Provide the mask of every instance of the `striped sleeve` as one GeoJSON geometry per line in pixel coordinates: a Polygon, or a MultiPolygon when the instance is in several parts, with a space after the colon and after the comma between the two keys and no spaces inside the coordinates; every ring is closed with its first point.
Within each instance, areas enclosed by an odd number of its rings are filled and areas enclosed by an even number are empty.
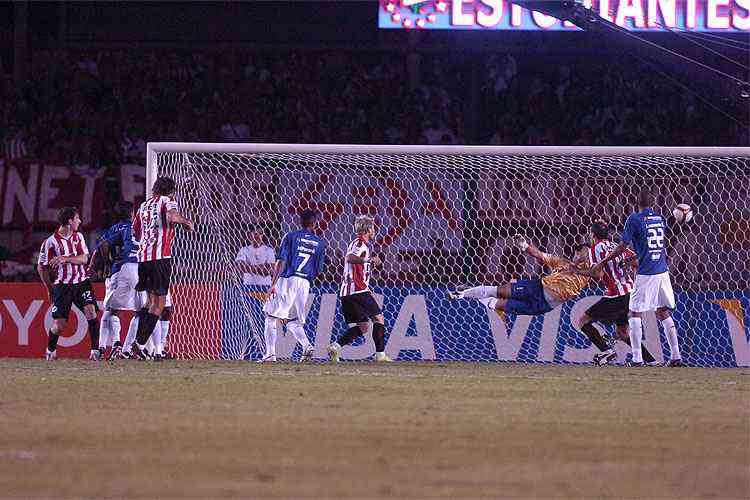
{"type": "Polygon", "coordinates": [[[45,239],[41,246],[39,253],[38,260],[38,264],[41,265],[46,266],[48,262],[50,257],[49,248],[49,239],[45,239]]]}

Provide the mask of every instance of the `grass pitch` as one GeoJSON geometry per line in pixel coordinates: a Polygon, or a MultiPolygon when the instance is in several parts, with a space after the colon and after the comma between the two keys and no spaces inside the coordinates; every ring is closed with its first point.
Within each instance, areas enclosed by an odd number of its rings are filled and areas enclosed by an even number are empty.
{"type": "Polygon", "coordinates": [[[67,360],[53,362],[0,359],[0,497],[395,497],[746,498],[750,497],[750,369],[729,370],[520,365],[512,364],[422,364],[260,365],[244,362],[95,363],[67,360]]]}

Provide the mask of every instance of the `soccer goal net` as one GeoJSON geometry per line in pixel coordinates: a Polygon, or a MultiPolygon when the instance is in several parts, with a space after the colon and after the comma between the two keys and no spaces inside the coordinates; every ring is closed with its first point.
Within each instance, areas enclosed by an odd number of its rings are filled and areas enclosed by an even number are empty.
{"type": "MultiPolygon", "coordinates": [[[[539,262],[515,249],[509,238],[520,232],[545,252],[569,256],[576,243],[589,241],[590,222],[605,218],[620,232],[628,215],[635,211],[636,194],[644,185],[656,192],[656,207],[669,222],[666,245],[677,304],[674,313],[684,361],[693,366],[749,366],[750,360],[746,322],[750,309],[750,152],[741,148],[566,148],[369,146],[153,143],[148,146],[148,186],[161,174],[177,180],[176,198],[183,212],[196,223],[192,234],[178,229],[174,249],[172,298],[175,308],[169,346],[179,357],[210,359],[257,359],[263,351],[263,312],[273,255],[284,233],[298,228],[297,215],[307,208],[320,212],[317,232],[328,242],[327,267],[310,294],[306,333],[316,348],[315,358],[325,359],[327,345],[346,330],[337,296],[345,250],[354,237],[353,224],[356,215],[367,214],[376,218],[377,234],[372,247],[384,262],[370,280],[376,299],[382,302],[387,332],[386,354],[397,360],[501,361],[575,363],[589,362],[596,349],[576,326],[576,319],[603,294],[594,283],[578,297],[542,316],[499,315],[475,301],[447,301],[446,291],[462,284],[499,285],[545,273],[539,262]],[[691,206],[695,215],[690,222],[676,223],[671,211],[681,202],[691,206]]],[[[668,345],[654,314],[644,315],[644,341],[658,361],[668,356],[668,345]]],[[[342,351],[342,360],[369,360],[375,351],[372,339],[367,335],[342,351]]],[[[278,357],[295,359],[300,354],[291,334],[279,335],[278,357]]],[[[618,358],[624,362],[628,347],[617,341],[618,358]]],[[[614,339],[613,326],[598,325],[601,330],[614,339]]]]}

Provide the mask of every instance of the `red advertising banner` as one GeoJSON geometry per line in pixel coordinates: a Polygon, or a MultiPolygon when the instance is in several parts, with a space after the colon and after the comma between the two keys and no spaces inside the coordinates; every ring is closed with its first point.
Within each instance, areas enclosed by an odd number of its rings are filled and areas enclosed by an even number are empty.
{"type": "Polygon", "coordinates": [[[145,167],[138,165],[124,165],[117,167],[94,169],[84,166],[77,167],[50,165],[34,160],[16,160],[8,163],[0,159],[0,220],[4,229],[24,229],[30,224],[54,224],[57,211],[64,206],[74,206],[79,208],[84,226],[88,226],[97,214],[101,213],[107,202],[105,194],[105,181],[107,177],[118,176],[122,199],[133,202],[144,197],[145,189],[145,167]]]}
{"type": "MultiPolygon", "coordinates": [[[[18,357],[43,358],[47,340],[47,332],[52,325],[51,306],[43,286],[39,283],[0,283],[0,357],[18,357]]],[[[171,286],[174,315],[166,348],[178,356],[198,342],[201,347],[201,357],[217,359],[220,351],[220,309],[219,290],[217,286],[186,284],[171,286]]],[[[63,358],[87,358],[91,347],[85,317],[73,306],[66,329],[58,343],[58,357],[63,358]]],[[[105,292],[103,283],[93,283],[93,289],[101,308],[105,292]]],[[[126,336],[132,313],[125,312],[121,325],[121,341],[126,336]]]]}

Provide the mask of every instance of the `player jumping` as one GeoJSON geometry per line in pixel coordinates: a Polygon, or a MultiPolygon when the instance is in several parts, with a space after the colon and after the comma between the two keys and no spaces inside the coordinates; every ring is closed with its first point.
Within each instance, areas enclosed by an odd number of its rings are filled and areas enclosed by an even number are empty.
{"type": "Polygon", "coordinates": [[[146,359],[145,346],[164,309],[171,278],[171,251],[175,224],[181,225],[188,231],[193,231],[193,223],[181,215],[173,198],[176,187],[174,180],[168,177],[158,177],[154,183],[152,197],[143,202],[136,213],[133,222],[133,238],[139,242],[138,256],[138,279],[137,290],[148,292],[147,309],[140,314],[133,353],[138,359],[146,359]]]}
{"type": "MultiPolygon", "coordinates": [[[[594,355],[593,362],[598,365],[605,365],[616,359],[617,355],[612,347],[605,340],[593,323],[610,324],[616,325],[617,338],[630,346],[630,342],[627,330],[629,305],[631,292],[634,288],[633,278],[630,269],[631,258],[636,255],[628,249],[625,253],[609,262],[598,272],[589,271],[590,277],[601,276],[601,280],[606,288],[605,295],[588,309],[581,317],[576,320],[576,326],[587,336],[600,352],[594,355]]],[[[590,250],[590,257],[592,265],[598,264],[617,246],[610,238],[609,226],[605,221],[597,220],[591,226],[592,237],[594,242],[590,250]]],[[[643,350],[644,361],[649,364],[656,361],[644,345],[643,350]]]]}
{"type": "Polygon", "coordinates": [[[72,304],[82,311],[87,321],[91,343],[90,360],[101,360],[102,352],[99,348],[99,325],[97,321],[97,304],[85,266],[88,261],[88,251],[84,237],[78,230],[81,223],[80,215],[75,207],[65,207],[58,212],[57,219],[59,226],[55,233],[44,241],[40,250],[37,269],[39,275],[47,290],[49,300],[53,303],[52,311],[53,325],[49,331],[48,345],[45,354],[45,360],[54,360],[57,356],[56,350],[59,337],[66,326],[72,304]],[[56,270],[54,284],[50,275],[50,270],[56,270]]]}
{"type": "Polygon", "coordinates": [[[355,225],[356,239],[349,244],[345,258],[343,281],[339,290],[343,315],[349,328],[339,339],[328,347],[329,360],[339,362],[342,347],[349,344],[360,335],[365,335],[369,326],[369,321],[373,322],[372,335],[375,346],[375,362],[388,362],[393,361],[385,355],[385,331],[384,318],[380,307],[375,300],[369,288],[369,282],[373,265],[375,268],[382,264],[378,256],[371,255],[371,251],[368,244],[375,234],[374,218],[364,215],[356,218],[355,225]]]}
{"type": "Polygon", "coordinates": [[[572,260],[542,252],[534,245],[528,242],[524,236],[519,235],[514,237],[514,244],[522,251],[530,255],[553,271],[545,277],[521,280],[513,280],[509,283],[501,286],[478,286],[462,290],[448,292],[448,299],[477,299],[488,308],[496,311],[520,315],[541,315],[551,311],[565,302],[574,298],[589,284],[590,277],[572,271],[567,268],[589,269],[589,246],[581,244],[575,246],[572,260]]]}
{"type": "Polygon", "coordinates": [[[266,350],[261,362],[276,362],[276,341],[278,327],[285,325],[302,347],[301,363],[312,359],[314,349],[303,330],[306,317],[306,305],[312,280],[323,271],[325,263],[325,242],[313,232],[317,213],[306,209],[300,216],[300,230],[285,234],[280,245],[278,258],[276,260],[268,300],[264,306],[265,319],[264,336],[266,350]]]}
{"type": "Polygon", "coordinates": [[[598,272],[611,261],[623,254],[630,245],[634,248],[638,259],[638,269],[635,282],[635,289],[631,294],[629,308],[629,331],[632,353],[631,366],[643,366],[642,339],[643,334],[641,317],[643,312],[655,310],[665,332],[670,349],[670,359],[665,365],[672,367],[683,366],[680,353],[676,327],[670,313],[675,307],[675,300],[668,268],[665,247],[666,222],[661,216],[652,210],[653,196],[649,189],[645,188],[639,192],[638,199],[639,212],[631,214],[627,220],[621,239],[621,243],[606,257],[592,268],[592,272],[598,272]]]}
{"type": "Polygon", "coordinates": [[[110,275],[105,281],[106,292],[104,302],[104,310],[101,320],[101,333],[99,343],[99,349],[103,352],[107,347],[112,346],[112,350],[109,356],[110,360],[115,359],[121,353],[122,345],[120,338],[122,315],[123,310],[138,311],[144,304],[140,304],[140,295],[135,289],[138,280],[137,247],[134,243],[131,235],[133,212],[133,203],[121,201],[116,204],[116,211],[119,221],[104,232],[100,237],[92,255],[91,262],[95,262],[97,254],[103,256],[106,261],[111,261],[110,275]]]}

